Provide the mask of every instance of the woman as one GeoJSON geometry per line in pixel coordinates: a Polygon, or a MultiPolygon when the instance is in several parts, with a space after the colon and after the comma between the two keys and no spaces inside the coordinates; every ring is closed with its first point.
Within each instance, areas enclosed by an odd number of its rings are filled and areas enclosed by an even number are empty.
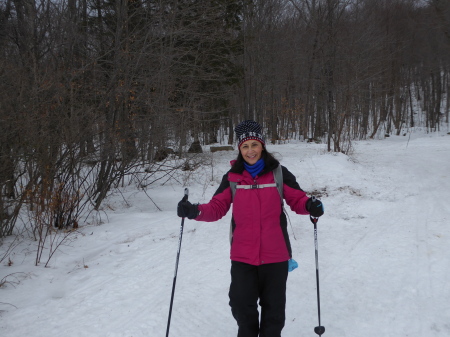
{"type": "MultiPolygon", "coordinates": [[[[279,166],[279,162],[266,150],[260,125],[254,121],[248,120],[238,125],[235,129],[238,145],[239,153],[230,170],[223,177],[222,182],[209,203],[200,205],[182,201],[178,205],[178,216],[208,222],[219,220],[227,213],[233,203],[232,219],[231,262],[231,283],[229,293],[231,311],[238,324],[238,337],[280,337],[285,321],[286,285],[288,270],[288,264],[292,254],[287,229],[287,220],[282,208],[282,201],[276,185],[273,171],[279,166]],[[234,197],[230,183],[237,183],[234,197]],[[258,299],[261,307],[261,322],[259,322],[258,299]]],[[[283,186],[283,197],[292,210],[298,214],[309,214],[316,217],[323,215],[323,206],[319,199],[314,201],[299,187],[293,174],[282,166],[283,186]]]]}

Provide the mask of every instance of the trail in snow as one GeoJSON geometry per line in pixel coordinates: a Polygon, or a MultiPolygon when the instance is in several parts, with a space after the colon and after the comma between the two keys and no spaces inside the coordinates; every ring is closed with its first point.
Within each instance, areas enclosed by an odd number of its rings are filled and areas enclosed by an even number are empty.
{"type": "MultiPolygon", "coordinates": [[[[304,191],[321,195],[327,213],[319,220],[318,228],[322,323],[327,328],[324,336],[349,337],[425,336],[442,337],[450,336],[450,250],[449,220],[450,216],[450,136],[413,134],[410,141],[405,137],[393,137],[380,141],[361,141],[355,143],[355,153],[351,156],[325,153],[323,145],[295,143],[268,147],[294,173],[304,191]]],[[[125,188],[122,194],[110,197],[101,216],[107,222],[101,225],[82,228],[69,245],[62,247],[48,268],[33,267],[35,244],[25,240],[13,253],[11,267],[0,265],[0,278],[12,281],[0,289],[0,335],[10,337],[35,336],[134,336],[165,336],[178,240],[180,220],[175,214],[176,204],[183,195],[183,185],[152,186],[148,193],[163,211],[158,211],[145,195],[132,186],[125,188]]],[[[236,335],[237,328],[228,306],[229,268],[229,246],[228,237],[230,214],[215,223],[186,221],[181,252],[170,336],[230,337],[236,335]]],[[[300,268],[289,274],[286,327],[283,331],[283,337],[314,336],[313,328],[318,325],[317,318],[313,227],[307,216],[298,216],[289,211],[291,244],[300,268]]],[[[208,202],[236,153],[223,152],[205,156],[205,161],[214,162],[214,168],[205,168],[192,175],[188,181],[191,201],[208,202]]]]}

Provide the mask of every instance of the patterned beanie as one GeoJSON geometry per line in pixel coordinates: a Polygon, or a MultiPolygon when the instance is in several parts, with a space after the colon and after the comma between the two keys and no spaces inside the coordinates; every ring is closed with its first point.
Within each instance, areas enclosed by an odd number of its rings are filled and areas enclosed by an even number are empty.
{"type": "Polygon", "coordinates": [[[242,143],[248,140],[256,140],[265,145],[265,141],[262,133],[262,129],[260,125],[256,122],[252,120],[245,120],[235,127],[234,131],[235,131],[239,149],[242,143]]]}

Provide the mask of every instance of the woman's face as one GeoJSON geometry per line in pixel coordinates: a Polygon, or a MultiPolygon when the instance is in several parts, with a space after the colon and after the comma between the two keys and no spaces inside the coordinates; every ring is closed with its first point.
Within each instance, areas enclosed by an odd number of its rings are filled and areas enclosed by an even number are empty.
{"type": "Polygon", "coordinates": [[[261,157],[263,149],[262,145],[259,141],[255,140],[250,140],[243,142],[240,147],[240,152],[246,163],[250,165],[254,165],[261,157]]]}

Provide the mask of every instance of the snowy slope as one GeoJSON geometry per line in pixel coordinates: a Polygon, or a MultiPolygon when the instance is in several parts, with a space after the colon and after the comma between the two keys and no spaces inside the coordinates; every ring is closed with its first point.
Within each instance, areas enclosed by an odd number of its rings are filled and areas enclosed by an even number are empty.
{"type": "MultiPolygon", "coordinates": [[[[356,142],[353,156],[326,153],[324,145],[293,143],[268,147],[295,176],[304,190],[321,196],[327,213],[319,220],[318,229],[322,322],[329,337],[450,336],[450,135],[416,133],[409,136],[356,142]]],[[[83,227],[52,259],[49,268],[34,266],[36,243],[23,240],[11,256],[12,265],[0,264],[0,280],[7,281],[0,290],[0,335],[6,337],[39,336],[134,336],[165,336],[179,234],[180,220],[175,213],[176,205],[183,195],[183,186],[174,182],[163,186],[153,186],[147,192],[162,210],[158,210],[143,192],[131,186],[124,189],[123,194],[110,197],[99,216],[104,224],[83,227]]],[[[235,337],[237,329],[228,307],[229,267],[229,246],[228,237],[230,214],[215,223],[205,223],[186,220],[182,246],[171,326],[170,336],[235,337]]],[[[288,275],[287,321],[283,337],[315,336],[313,329],[317,324],[313,227],[307,216],[296,215],[288,211],[292,225],[289,229],[294,256],[300,267],[288,275]]],[[[214,168],[205,168],[188,180],[191,202],[208,202],[236,153],[223,152],[205,156],[205,160],[212,160],[214,168]]],[[[1,256],[12,238],[8,238],[0,249],[1,256]]]]}

